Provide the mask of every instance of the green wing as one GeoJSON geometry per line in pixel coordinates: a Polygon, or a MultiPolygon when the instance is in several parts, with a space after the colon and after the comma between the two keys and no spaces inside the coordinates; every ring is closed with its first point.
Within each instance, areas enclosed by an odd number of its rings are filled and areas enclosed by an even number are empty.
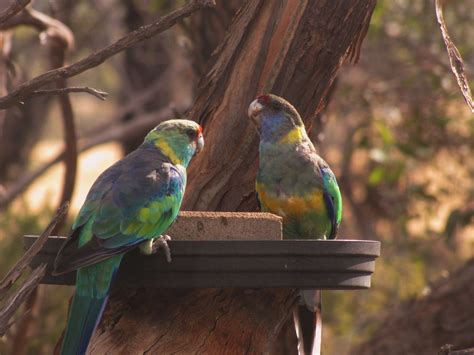
{"type": "Polygon", "coordinates": [[[323,188],[324,198],[328,212],[329,217],[331,221],[331,231],[327,239],[336,239],[337,231],[341,221],[342,217],[342,199],[338,184],[335,176],[331,170],[328,166],[321,167],[321,172],[323,180],[323,188]]]}
{"type": "Polygon", "coordinates": [[[157,165],[157,156],[150,156],[145,152],[136,151],[105,171],[97,180],[92,187],[80,212],[73,226],[73,232],[59,253],[55,263],[55,270],[57,274],[63,273],[99,262],[113,255],[121,254],[136,247],[140,243],[147,239],[155,237],[163,233],[175,219],[178,213],[184,192],[186,179],[185,172],[172,165],[162,156],[157,165]]]}

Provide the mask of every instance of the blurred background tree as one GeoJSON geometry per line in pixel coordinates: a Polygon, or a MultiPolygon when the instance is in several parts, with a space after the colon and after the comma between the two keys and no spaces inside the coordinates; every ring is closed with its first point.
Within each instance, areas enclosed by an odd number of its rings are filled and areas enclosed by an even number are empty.
{"type": "MultiPolygon", "coordinates": [[[[386,316],[401,305],[429,294],[432,281],[447,276],[474,255],[474,170],[473,147],[474,119],[466,107],[450,69],[445,47],[436,21],[434,3],[428,0],[379,0],[357,65],[345,64],[339,75],[328,107],[312,127],[312,137],[322,154],[334,169],[341,185],[345,210],[340,237],[383,240],[383,249],[370,291],[352,292],[332,292],[325,299],[325,320],[323,351],[329,354],[346,354],[377,332],[386,316]]],[[[71,98],[80,137],[95,137],[128,121],[144,122],[137,128],[125,132],[81,155],[71,214],[80,206],[88,189],[99,173],[138,143],[144,132],[158,123],[147,116],[158,112],[179,115],[186,111],[194,99],[198,78],[205,72],[207,60],[224,35],[242,1],[217,1],[217,7],[198,13],[178,26],[112,58],[99,67],[70,80],[70,85],[82,83],[108,91],[109,99],[103,103],[88,95],[74,94],[71,98]]],[[[24,106],[3,111],[0,121],[0,268],[7,271],[21,252],[23,234],[38,234],[58,202],[63,168],[56,164],[8,203],[1,199],[20,180],[52,159],[62,150],[60,111],[55,97],[42,97],[27,101],[24,106]]],[[[182,1],[121,1],[107,0],[75,2],[36,0],[33,7],[60,20],[70,28],[75,38],[75,49],[68,54],[67,61],[71,63],[100,48],[127,32],[181,5],[182,1]]],[[[47,52],[38,39],[38,32],[27,26],[17,26],[1,33],[1,92],[50,68],[47,52]]],[[[67,302],[71,289],[45,285],[29,336],[28,353],[50,353],[65,323],[67,302]]],[[[461,0],[446,7],[445,16],[449,30],[462,55],[471,78],[474,65],[474,44],[469,40],[474,34],[474,14],[471,1],[461,0]]],[[[7,353],[12,347],[13,332],[0,339],[0,353],[7,353]]]]}

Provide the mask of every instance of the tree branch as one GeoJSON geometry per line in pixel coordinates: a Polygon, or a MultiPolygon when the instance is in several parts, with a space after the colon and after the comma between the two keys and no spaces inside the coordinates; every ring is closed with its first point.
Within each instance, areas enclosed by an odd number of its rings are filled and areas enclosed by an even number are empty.
{"type": "Polygon", "coordinates": [[[16,103],[25,99],[32,91],[36,90],[46,84],[61,79],[72,77],[101,64],[107,59],[124,50],[130,47],[170,28],[180,20],[191,15],[194,12],[201,8],[214,5],[214,0],[193,0],[193,1],[163,17],[156,22],[142,27],[124,36],[112,44],[102,49],[71,65],[49,71],[34,78],[24,83],[7,95],[0,98],[0,109],[6,109],[16,103]]]}
{"type": "Polygon", "coordinates": [[[445,43],[449,58],[452,71],[455,76],[462,93],[467,104],[472,113],[474,113],[474,102],[465,72],[464,64],[461,56],[456,46],[455,46],[448,33],[443,14],[442,3],[444,4],[444,0],[436,0],[436,10],[437,20],[440,27],[443,38],[445,43]]]}
{"type": "Polygon", "coordinates": [[[27,279],[22,285],[19,290],[12,294],[9,298],[5,303],[5,307],[0,310],[0,336],[3,336],[9,327],[12,323],[9,322],[17,310],[26,299],[31,293],[39,284],[46,271],[46,264],[42,264],[33,270],[33,272],[29,275],[27,279]]]}
{"type": "Polygon", "coordinates": [[[88,87],[66,87],[66,88],[38,90],[31,92],[27,99],[28,99],[40,96],[49,95],[55,95],[73,93],[77,93],[82,92],[90,94],[103,101],[104,101],[108,95],[108,93],[100,90],[88,87]]]}
{"type": "Polygon", "coordinates": [[[23,9],[29,4],[31,0],[15,0],[9,7],[0,12],[0,24],[1,24],[7,21],[18,13],[23,9]]]}
{"type": "Polygon", "coordinates": [[[59,220],[63,218],[67,211],[70,203],[66,202],[59,208],[53,217],[51,221],[45,229],[41,235],[34,243],[17,262],[7,274],[0,283],[0,299],[2,299],[4,294],[8,291],[15,282],[21,275],[24,270],[31,262],[36,254],[41,250],[47,239],[56,225],[59,220]]]}
{"type": "MultiPolygon", "coordinates": [[[[74,114],[70,98],[67,94],[62,93],[58,95],[58,99],[61,109],[63,125],[63,138],[65,145],[65,150],[64,159],[65,167],[63,185],[60,201],[60,205],[67,201],[71,200],[74,189],[76,177],[78,156],[77,149],[77,136],[74,118],[74,114]]],[[[54,32],[46,31],[50,34],[47,40],[49,47],[50,60],[52,68],[58,68],[64,66],[67,47],[67,42],[62,32],[54,32]]],[[[67,83],[65,78],[58,78],[55,82],[56,90],[60,91],[66,89],[67,83]]],[[[52,233],[56,233],[61,228],[64,222],[65,218],[59,220],[52,233]]]]}

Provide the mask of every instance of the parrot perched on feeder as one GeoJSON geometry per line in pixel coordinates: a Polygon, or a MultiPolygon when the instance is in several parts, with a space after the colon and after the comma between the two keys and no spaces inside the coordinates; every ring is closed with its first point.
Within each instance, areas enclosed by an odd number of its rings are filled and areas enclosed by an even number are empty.
{"type": "MultiPolygon", "coordinates": [[[[259,165],[256,182],[257,197],[262,211],[273,213],[283,217],[283,238],[288,239],[335,239],[342,215],[342,200],[336,178],[326,162],[318,155],[306,132],[304,124],[297,110],[286,100],[275,95],[268,94],[260,96],[249,105],[248,114],[256,126],[260,136],[259,153],[259,165]]],[[[312,349],[311,354],[319,353],[321,331],[321,290],[303,290],[300,295],[306,307],[300,307],[294,312],[295,324],[298,333],[302,331],[305,350],[312,349]],[[302,329],[298,329],[298,323],[302,324],[302,329]]]]}
{"type": "Polygon", "coordinates": [[[186,182],[186,169],[193,156],[203,149],[204,142],[201,128],[197,123],[187,120],[169,120],[160,124],[147,135],[142,145],[103,172],[94,183],[73,225],[71,233],[56,257],[53,274],[57,275],[77,270],[76,290],[71,304],[67,326],[60,353],[66,355],[85,354],[91,337],[100,320],[108,298],[110,286],[125,253],[137,247],[145,254],[152,254],[161,246],[166,247],[169,260],[169,250],[165,242],[170,238],[162,235],[177,217],[185,190],[186,182]]]}

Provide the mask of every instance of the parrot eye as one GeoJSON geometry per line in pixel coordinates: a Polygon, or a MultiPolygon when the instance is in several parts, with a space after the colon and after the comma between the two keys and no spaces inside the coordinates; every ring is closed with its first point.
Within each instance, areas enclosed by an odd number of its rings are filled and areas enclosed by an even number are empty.
{"type": "Polygon", "coordinates": [[[192,139],[196,139],[198,135],[198,132],[196,130],[192,129],[186,132],[189,138],[192,139]]]}

